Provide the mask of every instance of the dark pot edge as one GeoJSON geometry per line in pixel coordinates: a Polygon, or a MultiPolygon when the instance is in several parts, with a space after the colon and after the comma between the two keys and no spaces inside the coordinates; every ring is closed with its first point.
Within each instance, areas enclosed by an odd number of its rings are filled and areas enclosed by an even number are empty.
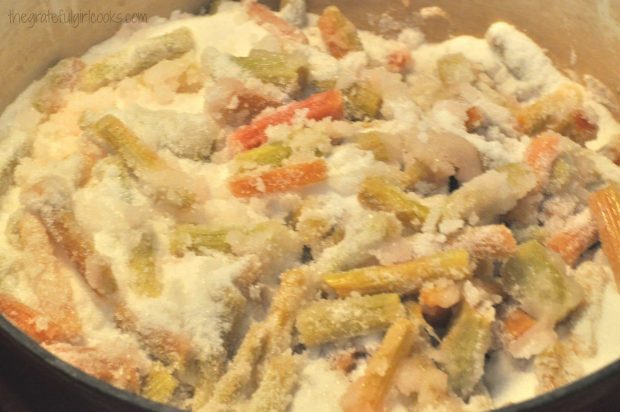
{"type": "MultiPolygon", "coordinates": [[[[119,389],[76,368],[58,358],[0,315],[0,337],[11,339],[12,343],[21,349],[53,373],[60,375],[65,381],[85,388],[88,392],[103,398],[107,397],[124,404],[128,407],[139,408],[146,411],[169,412],[182,412],[179,409],[152,401],[130,392],[119,389]]],[[[531,399],[496,409],[495,412],[519,412],[539,410],[552,407],[557,402],[566,401],[614,377],[620,378],[620,359],[597,371],[569,384],[531,399]]],[[[580,398],[586,401],[576,402],[573,406],[577,408],[593,402],[605,395],[605,390],[591,391],[590,396],[580,398]],[[593,397],[592,393],[598,396],[593,397]]]]}

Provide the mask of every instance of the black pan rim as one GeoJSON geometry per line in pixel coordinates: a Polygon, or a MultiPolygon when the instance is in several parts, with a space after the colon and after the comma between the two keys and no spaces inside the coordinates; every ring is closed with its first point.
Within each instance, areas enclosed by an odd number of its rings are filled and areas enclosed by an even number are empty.
{"type": "Polygon", "coordinates": [[[166,405],[152,401],[148,399],[124,390],[117,388],[110,384],[86,373],[64,361],[54,355],[11,323],[7,319],[0,315],[0,338],[5,337],[13,340],[13,342],[26,350],[47,367],[53,368],[56,372],[60,372],[64,377],[80,385],[85,386],[103,396],[113,398],[130,406],[138,407],[148,411],[165,412],[183,412],[182,410],[166,405]]]}
{"type": "MultiPolygon", "coordinates": [[[[122,390],[94,377],[63,361],[48,351],[2,316],[0,316],[0,335],[10,338],[18,345],[26,349],[40,361],[76,383],[88,386],[90,390],[97,392],[101,395],[110,397],[122,402],[153,412],[182,412],[182,410],[150,400],[127,391],[122,390]]],[[[569,384],[539,396],[517,403],[505,406],[493,411],[498,412],[523,412],[535,409],[553,406],[554,402],[563,400],[570,395],[574,395],[583,392],[612,377],[620,375],[620,358],[612,363],[569,384]]]]}

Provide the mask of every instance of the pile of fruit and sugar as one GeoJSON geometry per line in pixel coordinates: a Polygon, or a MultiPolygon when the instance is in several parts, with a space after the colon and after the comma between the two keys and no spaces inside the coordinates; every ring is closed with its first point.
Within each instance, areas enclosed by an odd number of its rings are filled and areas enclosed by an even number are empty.
{"type": "Polygon", "coordinates": [[[530,38],[504,21],[491,25],[483,38],[461,36],[430,44],[416,27],[406,27],[389,37],[358,29],[335,5],[317,15],[306,13],[304,0],[288,0],[278,13],[254,1],[218,2],[218,12],[197,16],[176,12],[169,18],[123,26],[116,35],[77,58],[64,59],[24,92],[0,117],[0,228],[0,313],[53,354],[89,374],[154,401],[196,411],[479,411],[525,400],[578,379],[620,358],[620,335],[615,321],[620,313],[620,189],[620,127],[612,115],[619,111],[600,82],[589,76],[584,83],[563,74],[530,38]]]}

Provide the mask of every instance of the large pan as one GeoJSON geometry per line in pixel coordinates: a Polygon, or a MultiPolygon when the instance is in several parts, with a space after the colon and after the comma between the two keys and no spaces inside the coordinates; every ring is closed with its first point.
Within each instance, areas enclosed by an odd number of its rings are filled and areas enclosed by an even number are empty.
{"type": "MultiPolygon", "coordinates": [[[[620,30],[620,0],[406,0],[308,0],[310,11],[320,11],[326,4],[335,3],[361,28],[385,30],[389,20],[413,24],[423,29],[429,40],[441,40],[453,34],[482,35],[490,23],[499,20],[508,21],[526,32],[549,52],[558,65],[578,78],[587,72],[607,84],[616,98],[620,88],[620,78],[617,74],[620,60],[620,30]],[[422,18],[419,9],[428,6],[441,6],[449,17],[422,18]]],[[[166,16],[175,9],[197,12],[209,2],[205,0],[162,0],[136,1],[116,0],[105,2],[94,0],[26,0],[22,1],[0,0],[0,71],[2,82],[0,89],[0,112],[30,83],[43,74],[46,69],[64,57],[81,55],[91,46],[112,35],[119,26],[115,24],[81,24],[76,27],[57,23],[18,24],[10,20],[11,13],[42,13],[59,9],[95,12],[138,12],[166,16]]],[[[16,380],[48,385],[59,395],[55,399],[68,401],[48,404],[46,410],[123,411],[175,411],[175,409],[163,406],[117,389],[66,364],[50,354],[0,316],[0,365],[9,358],[16,380]]],[[[605,368],[576,382],[526,402],[503,408],[502,412],[531,411],[583,411],[609,404],[600,400],[620,398],[615,392],[620,388],[620,361],[616,361],[605,368]]],[[[37,388],[33,387],[31,393],[37,397],[37,388]]]]}

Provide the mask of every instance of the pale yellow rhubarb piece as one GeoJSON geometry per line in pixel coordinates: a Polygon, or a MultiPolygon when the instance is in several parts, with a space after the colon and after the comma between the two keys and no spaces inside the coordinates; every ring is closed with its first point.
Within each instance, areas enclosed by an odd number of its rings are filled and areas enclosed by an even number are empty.
{"type": "Polygon", "coordinates": [[[212,396],[207,406],[215,408],[234,404],[242,399],[242,391],[247,384],[251,381],[253,372],[263,357],[266,341],[268,337],[268,329],[264,323],[257,323],[252,325],[246,334],[235,356],[228,366],[226,372],[217,383],[214,388],[212,396]]]}
{"type": "Polygon", "coordinates": [[[365,179],[358,194],[358,199],[361,204],[368,209],[384,211],[395,213],[396,217],[402,222],[414,228],[419,228],[423,223],[429,213],[429,209],[419,202],[413,199],[397,187],[388,183],[383,179],[375,177],[365,179]]]}
{"type": "Polygon", "coordinates": [[[269,165],[280,166],[284,160],[291,156],[292,152],[291,148],[287,146],[279,144],[266,144],[259,147],[240,153],[235,156],[235,161],[242,164],[257,165],[269,165]]]}
{"type": "Polygon", "coordinates": [[[524,133],[531,135],[545,131],[547,129],[556,130],[560,125],[569,115],[574,110],[582,106],[583,98],[583,93],[578,85],[566,83],[560,86],[552,92],[544,95],[536,100],[520,109],[516,114],[517,120],[524,133]]]}
{"type": "Polygon", "coordinates": [[[153,150],[147,146],[118,118],[110,114],[102,117],[90,126],[100,139],[110,146],[114,151],[118,153],[127,167],[134,172],[146,169],[164,169],[166,165],[165,161],[153,150]]]}
{"type": "Polygon", "coordinates": [[[462,53],[455,53],[442,56],[437,62],[437,67],[439,78],[445,86],[452,86],[464,83],[470,83],[474,80],[476,76],[472,62],[467,59],[462,53]]]}
{"type": "Polygon", "coordinates": [[[153,234],[144,232],[138,244],[132,249],[129,262],[129,266],[134,275],[131,284],[132,289],[137,293],[144,296],[152,297],[156,297],[161,294],[163,287],[157,275],[157,268],[155,260],[155,238],[153,234]]]}
{"type": "Polygon", "coordinates": [[[296,322],[296,327],[300,334],[300,341],[309,346],[314,346],[341,339],[364,335],[387,328],[395,319],[404,315],[404,309],[397,294],[380,294],[371,296],[353,297],[342,300],[323,300],[314,302],[299,311],[296,322]]]}
{"type": "Polygon", "coordinates": [[[568,82],[560,85],[552,92],[544,95],[516,111],[515,116],[522,131],[527,134],[532,135],[551,130],[569,138],[579,144],[583,145],[588,141],[596,138],[599,127],[584,109],[584,94],[581,86],[573,82],[568,82]]]}
{"type": "Polygon", "coordinates": [[[227,347],[233,344],[232,340],[235,331],[238,330],[239,324],[242,320],[247,303],[246,299],[237,286],[232,286],[232,285],[225,288],[222,288],[218,294],[213,297],[214,302],[219,303],[221,307],[220,320],[222,323],[230,326],[226,334],[222,336],[225,342],[225,346],[227,347]]]}
{"type": "Polygon", "coordinates": [[[97,137],[110,146],[113,151],[119,154],[126,166],[137,176],[151,186],[154,191],[153,195],[159,200],[164,200],[177,207],[190,207],[196,200],[196,195],[187,189],[170,187],[166,183],[162,184],[158,178],[176,176],[182,177],[178,171],[174,169],[161,158],[156,151],[147,146],[119,119],[108,113],[89,126],[97,137]]]}
{"type": "Polygon", "coordinates": [[[218,356],[209,356],[207,359],[200,362],[198,371],[200,375],[197,383],[195,386],[195,393],[192,399],[192,410],[201,410],[211,398],[220,379],[223,375],[225,371],[226,358],[218,356]]]}
{"type": "Polygon", "coordinates": [[[372,152],[376,160],[383,161],[389,161],[389,155],[388,150],[386,145],[383,141],[380,134],[377,132],[366,132],[358,135],[354,137],[354,141],[357,146],[363,150],[367,150],[372,152]]]}
{"type": "Polygon", "coordinates": [[[139,44],[135,48],[123,50],[117,53],[110,55],[95,63],[86,67],[81,74],[78,86],[83,91],[92,92],[113,82],[136,75],[163,60],[177,58],[195,48],[192,32],[187,28],[180,28],[166,34],[148,39],[139,44]]]}
{"type": "MultiPolygon", "coordinates": [[[[297,373],[295,367],[286,377],[273,369],[278,365],[292,360],[278,357],[290,349],[292,327],[299,307],[303,304],[307,288],[306,275],[302,269],[294,269],[281,275],[281,284],[273,299],[267,318],[263,321],[252,325],[246,334],[233,360],[228,364],[226,372],[214,387],[212,396],[207,404],[207,408],[225,408],[244,401],[243,392],[251,382],[253,375],[258,367],[264,362],[268,365],[267,370],[272,369],[271,376],[263,384],[262,393],[274,385],[273,381],[278,381],[293,385],[296,380],[297,373]]],[[[256,397],[256,402],[262,404],[259,398],[263,396],[259,393],[256,397]]],[[[280,393],[288,392],[292,386],[280,393]]]]}
{"type": "MultiPolygon", "coordinates": [[[[33,133],[21,131],[15,132],[10,132],[6,129],[0,131],[0,194],[4,194],[11,186],[14,180],[14,172],[22,157],[28,154],[32,147],[33,137],[33,133]]],[[[35,121],[33,126],[37,124],[35,121]]]]}
{"type": "Polygon", "coordinates": [[[281,354],[274,355],[266,362],[264,371],[258,387],[252,396],[247,410],[257,412],[284,412],[287,408],[292,398],[290,394],[297,382],[297,371],[299,364],[297,360],[293,354],[288,351],[281,354]]]}
{"type": "Polygon", "coordinates": [[[223,346],[212,352],[196,362],[198,376],[198,380],[195,386],[195,394],[192,400],[192,410],[199,410],[210,400],[214,393],[220,379],[226,371],[227,354],[224,348],[232,348],[234,344],[235,333],[239,328],[239,323],[242,319],[247,301],[237,288],[230,287],[223,290],[219,296],[214,299],[219,302],[223,310],[220,317],[220,322],[223,324],[231,325],[228,331],[222,337],[224,342],[223,346]]]}
{"type": "Polygon", "coordinates": [[[141,394],[145,397],[159,403],[166,403],[170,401],[176,388],[178,387],[179,381],[174,377],[171,369],[158,362],[154,362],[151,367],[145,379],[145,382],[141,394]]]}
{"type": "Polygon", "coordinates": [[[66,102],[66,95],[71,88],[76,84],[80,71],[84,68],[84,64],[80,59],[74,58],[68,58],[62,60],[48,71],[41,81],[40,86],[38,90],[33,97],[33,105],[39,112],[47,114],[56,113],[66,102]]]}
{"type": "Polygon", "coordinates": [[[277,52],[273,52],[259,49],[253,49],[248,56],[239,57],[235,56],[231,57],[232,61],[237,64],[257,78],[264,82],[273,84],[287,90],[294,91],[304,86],[306,81],[308,72],[307,63],[300,55],[277,52]]]}
{"type": "Polygon", "coordinates": [[[563,319],[580,304],[583,298],[583,294],[577,283],[565,273],[566,269],[564,263],[559,256],[553,256],[551,251],[547,249],[534,239],[518,246],[515,254],[506,261],[502,269],[502,282],[507,292],[522,305],[522,309],[536,319],[549,322],[552,324],[563,319]]]}
{"type": "Polygon", "coordinates": [[[441,362],[448,375],[448,381],[452,389],[460,396],[465,398],[471,394],[474,388],[483,375],[485,355],[491,344],[491,333],[492,319],[479,313],[468,304],[464,303],[458,316],[440,345],[441,362]]]}
{"type": "Polygon", "coordinates": [[[346,100],[346,110],[348,115],[354,119],[376,119],[379,115],[383,100],[381,95],[369,82],[356,82],[351,88],[347,89],[344,93],[346,100]]]}
{"type": "Polygon", "coordinates": [[[340,296],[347,296],[355,292],[362,294],[371,294],[389,292],[401,293],[401,294],[414,292],[420,289],[424,282],[443,277],[455,280],[463,280],[472,276],[473,266],[468,252],[461,249],[455,249],[397,264],[382,266],[373,266],[341,272],[326,273],[323,277],[323,282],[340,296]]]}
{"type": "Polygon", "coordinates": [[[290,347],[292,339],[291,335],[298,312],[305,301],[307,292],[309,287],[306,271],[302,268],[296,268],[288,271],[282,274],[280,285],[273,299],[266,321],[270,328],[270,335],[267,342],[267,353],[270,355],[280,353],[290,347]]]}
{"type": "Polygon", "coordinates": [[[574,166],[568,158],[560,156],[553,163],[549,178],[547,189],[550,193],[559,193],[569,185],[574,178],[575,174],[577,171],[574,166]]]}
{"type": "Polygon", "coordinates": [[[434,179],[434,174],[430,168],[426,164],[418,160],[414,160],[407,165],[405,167],[404,173],[408,176],[409,180],[409,186],[414,187],[417,183],[425,181],[429,181],[434,179]]]}
{"type": "Polygon", "coordinates": [[[363,50],[363,46],[356,29],[353,23],[347,18],[343,14],[337,7],[332,5],[325,8],[318,21],[317,24],[321,33],[321,36],[331,55],[337,58],[341,58],[350,52],[363,50]]]}
{"type": "Polygon", "coordinates": [[[205,225],[189,224],[183,224],[176,227],[171,237],[170,247],[172,252],[176,255],[182,255],[185,250],[199,251],[204,248],[217,250],[223,252],[230,253],[231,249],[230,245],[225,241],[229,230],[221,229],[214,230],[210,227],[205,225]]]}

